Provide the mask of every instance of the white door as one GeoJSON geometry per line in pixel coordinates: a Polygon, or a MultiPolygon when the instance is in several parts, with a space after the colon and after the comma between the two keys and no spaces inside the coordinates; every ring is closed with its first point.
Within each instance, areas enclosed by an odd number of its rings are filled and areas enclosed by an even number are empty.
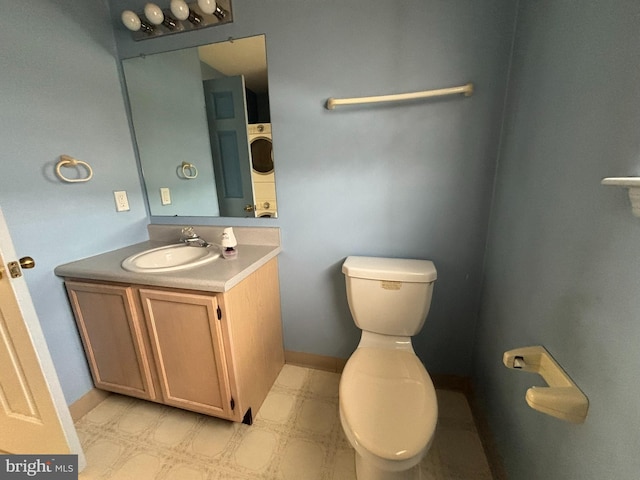
{"type": "Polygon", "coordinates": [[[85,465],[85,459],[67,406],[25,281],[23,277],[12,278],[8,264],[17,259],[1,209],[0,212],[0,443],[0,451],[17,454],[78,454],[79,469],[85,465]]]}

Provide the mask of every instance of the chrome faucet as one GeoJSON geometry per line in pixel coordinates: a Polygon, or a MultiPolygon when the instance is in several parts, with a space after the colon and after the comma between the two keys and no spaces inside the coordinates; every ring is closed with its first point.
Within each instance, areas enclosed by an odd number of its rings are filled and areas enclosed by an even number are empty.
{"type": "Polygon", "coordinates": [[[199,247],[208,247],[212,245],[206,241],[196,234],[192,226],[182,228],[182,234],[180,240],[181,242],[185,243],[190,246],[199,247]]]}

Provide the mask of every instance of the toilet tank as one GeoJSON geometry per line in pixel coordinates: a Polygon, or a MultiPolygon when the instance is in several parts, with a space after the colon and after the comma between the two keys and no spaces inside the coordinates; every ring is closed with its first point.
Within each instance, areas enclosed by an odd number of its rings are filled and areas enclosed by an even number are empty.
{"type": "Polygon", "coordinates": [[[420,332],[429,311],[434,283],[437,277],[437,273],[434,264],[427,260],[349,256],[344,262],[342,270],[346,278],[347,297],[351,313],[357,326],[362,330],[388,335],[412,336],[420,332]]]}

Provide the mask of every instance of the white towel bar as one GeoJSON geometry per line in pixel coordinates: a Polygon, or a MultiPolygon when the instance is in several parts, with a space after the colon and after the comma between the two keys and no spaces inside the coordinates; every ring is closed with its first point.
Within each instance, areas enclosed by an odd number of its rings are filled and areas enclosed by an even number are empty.
{"type": "Polygon", "coordinates": [[[329,98],[326,103],[327,110],[333,110],[336,106],[372,103],[391,102],[411,100],[451,95],[456,94],[463,94],[466,96],[472,96],[474,89],[473,83],[468,83],[462,86],[408,93],[366,97],[346,98],[339,99],[335,98],[329,98]]]}

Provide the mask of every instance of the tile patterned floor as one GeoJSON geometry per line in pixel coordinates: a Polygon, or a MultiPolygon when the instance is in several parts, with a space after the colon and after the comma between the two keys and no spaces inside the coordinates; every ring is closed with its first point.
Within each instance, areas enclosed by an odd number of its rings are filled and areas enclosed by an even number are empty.
{"type": "MultiPolygon", "coordinates": [[[[355,480],[354,453],[343,434],[338,415],[338,374],[286,365],[251,426],[231,422],[113,394],[75,424],[87,457],[88,466],[80,475],[81,480],[256,480],[355,480]]],[[[432,447],[420,466],[421,480],[491,480],[491,475],[465,396],[456,392],[438,389],[439,421],[432,447]]]]}

